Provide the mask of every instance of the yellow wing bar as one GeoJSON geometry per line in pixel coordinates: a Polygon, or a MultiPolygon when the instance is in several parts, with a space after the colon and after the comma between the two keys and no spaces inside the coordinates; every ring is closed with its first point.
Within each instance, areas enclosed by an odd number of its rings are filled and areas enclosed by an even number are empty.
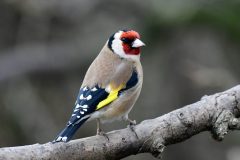
{"type": "Polygon", "coordinates": [[[110,85],[110,92],[107,98],[103,100],[100,102],[99,103],[97,106],[96,110],[98,110],[109,104],[118,98],[118,94],[121,89],[122,89],[124,85],[120,85],[119,87],[113,90],[112,90],[110,85]]]}

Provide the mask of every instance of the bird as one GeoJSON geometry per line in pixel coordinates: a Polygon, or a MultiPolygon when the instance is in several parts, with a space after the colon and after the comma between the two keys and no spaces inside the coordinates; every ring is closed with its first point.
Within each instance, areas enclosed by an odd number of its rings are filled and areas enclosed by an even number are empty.
{"type": "Polygon", "coordinates": [[[98,55],[91,64],[86,73],[79,91],[72,114],[64,129],[63,129],[53,141],[53,143],[60,142],[68,142],[79,128],[87,121],[96,120],[97,122],[97,135],[103,135],[105,134],[101,128],[101,124],[118,120],[124,120],[130,123],[130,125],[135,125],[137,121],[129,119],[128,115],[139,96],[141,91],[143,80],[143,71],[140,59],[141,47],[146,45],[140,40],[140,35],[137,31],[130,30],[120,30],[111,35],[98,55]]]}

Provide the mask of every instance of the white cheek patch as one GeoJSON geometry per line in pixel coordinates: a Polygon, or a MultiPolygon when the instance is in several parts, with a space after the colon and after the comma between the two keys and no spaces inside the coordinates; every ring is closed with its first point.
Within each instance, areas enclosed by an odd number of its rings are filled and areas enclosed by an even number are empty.
{"type": "Polygon", "coordinates": [[[124,57],[125,53],[123,49],[122,42],[120,39],[121,35],[123,32],[124,31],[120,31],[116,33],[115,32],[114,39],[112,42],[112,48],[115,53],[122,57],[124,57]]]}
{"type": "Polygon", "coordinates": [[[113,52],[119,55],[120,57],[133,60],[134,61],[136,61],[140,59],[140,55],[129,55],[124,52],[122,43],[123,43],[120,38],[121,38],[121,36],[123,32],[124,31],[120,31],[116,33],[115,32],[114,39],[112,42],[112,48],[113,52]]]}

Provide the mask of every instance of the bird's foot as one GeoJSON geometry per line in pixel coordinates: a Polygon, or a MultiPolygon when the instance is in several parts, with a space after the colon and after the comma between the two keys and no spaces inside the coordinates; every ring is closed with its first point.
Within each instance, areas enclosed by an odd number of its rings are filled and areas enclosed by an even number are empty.
{"type": "Polygon", "coordinates": [[[106,133],[100,129],[97,129],[97,135],[105,137],[109,142],[109,139],[106,133]]]}
{"type": "Polygon", "coordinates": [[[135,126],[137,124],[136,120],[132,120],[128,119],[128,120],[130,124],[129,125],[135,126]]]}
{"type": "Polygon", "coordinates": [[[134,131],[134,135],[135,134],[137,138],[139,138],[135,130],[135,127],[137,123],[136,124],[136,120],[132,120],[128,119],[129,123],[130,122],[128,126],[128,127],[133,133],[134,131]]]}
{"type": "Polygon", "coordinates": [[[133,124],[131,123],[127,126],[130,130],[131,128],[131,131],[135,132],[135,125],[137,124],[133,124]]]}

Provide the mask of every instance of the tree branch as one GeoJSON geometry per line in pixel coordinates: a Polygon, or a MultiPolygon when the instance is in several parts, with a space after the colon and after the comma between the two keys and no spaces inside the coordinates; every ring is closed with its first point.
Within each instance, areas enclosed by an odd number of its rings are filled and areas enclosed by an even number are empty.
{"type": "Polygon", "coordinates": [[[195,103],[176,110],[154,119],[144,121],[134,127],[134,132],[129,128],[113,131],[108,133],[109,140],[102,136],[95,136],[71,141],[67,143],[59,143],[53,144],[49,143],[43,144],[37,144],[25,146],[2,148],[0,150],[0,159],[56,159],[60,160],[69,159],[82,159],[86,160],[101,159],[120,159],[135,154],[148,152],[159,158],[166,145],[174,144],[186,140],[192,136],[204,131],[210,131],[212,134],[214,139],[221,141],[228,132],[230,130],[240,130],[240,119],[237,118],[240,114],[240,85],[235,87],[224,92],[215,94],[210,96],[205,96],[199,101],[195,103]]]}

